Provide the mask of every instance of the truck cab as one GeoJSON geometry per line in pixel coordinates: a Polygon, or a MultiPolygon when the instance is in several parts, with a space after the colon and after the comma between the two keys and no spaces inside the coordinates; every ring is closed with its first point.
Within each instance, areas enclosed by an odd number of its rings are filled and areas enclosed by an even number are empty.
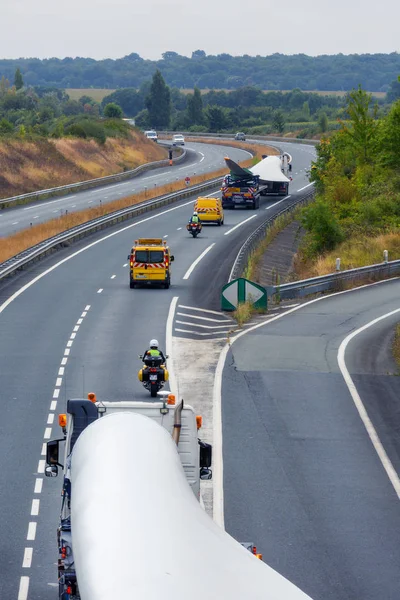
{"type": "Polygon", "coordinates": [[[174,256],[170,252],[167,242],[162,240],[162,238],[142,238],[135,241],[128,258],[130,270],[130,288],[132,289],[139,285],[161,285],[167,289],[170,287],[171,279],[171,264],[174,260],[174,256]]]}

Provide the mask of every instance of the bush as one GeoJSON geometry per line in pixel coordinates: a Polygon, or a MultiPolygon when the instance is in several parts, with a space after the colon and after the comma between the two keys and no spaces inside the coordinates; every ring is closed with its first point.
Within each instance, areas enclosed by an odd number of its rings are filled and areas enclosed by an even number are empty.
{"type": "Polygon", "coordinates": [[[307,253],[311,256],[315,256],[327,250],[331,250],[344,239],[343,233],[334,215],[331,211],[328,204],[320,200],[317,201],[304,209],[301,218],[302,224],[308,233],[307,237],[307,253]]]}
{"type": "Polygon", "coordinates": [[[87,136],[85,131],[83,127],[78,123],[76,123],[69,126],[65,129],[65,134],[70,136],[82,138],[86,138],[87,136]]]}
{"type": "Polygon", "coordinates": [[[14,127],[12,123],[6,119],[4,118],[0,120],[0,135],[9,134],[13,132],[14,131],[14,127]]]}
{"type": "Polygon", "coordinates": [[[121,108],[118,104],[114,103],[108,103],[104,108],[104,116],[108,118],[112,118],[121,119],[123,115],[123,112],[121,108]]]}

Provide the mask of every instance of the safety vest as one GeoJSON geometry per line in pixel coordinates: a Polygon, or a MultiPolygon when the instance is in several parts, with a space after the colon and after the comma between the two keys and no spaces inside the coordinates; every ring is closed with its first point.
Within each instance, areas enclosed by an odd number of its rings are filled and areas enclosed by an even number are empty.
{"type": "Polygon", "coordinates": [[[159,350],[155,349],[151,349],[147,351],[147,354],[151,356],[161,356],[161,354],[159,350]]]}

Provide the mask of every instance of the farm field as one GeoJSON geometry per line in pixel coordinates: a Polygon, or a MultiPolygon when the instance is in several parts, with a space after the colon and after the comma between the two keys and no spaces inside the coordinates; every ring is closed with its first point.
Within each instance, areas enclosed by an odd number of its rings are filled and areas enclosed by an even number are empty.
{"type": "Polygon", "coordinates": [[[82,96],[86,95],[90,97],[97,102],[101,102],[105,96],[110,94],[116,90],[114,89],[107,89],[85,88],[79,89],[67,88],[66,92],[72,100],[79,100],[82,96]]]}

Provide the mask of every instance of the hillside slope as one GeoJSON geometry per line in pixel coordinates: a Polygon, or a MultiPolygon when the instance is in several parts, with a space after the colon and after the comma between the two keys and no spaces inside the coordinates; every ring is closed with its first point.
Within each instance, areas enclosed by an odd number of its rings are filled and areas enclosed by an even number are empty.
{"type": "Polygon", "coordinates": [[[115,138],[108,138],[103,146],[92,140],[84,140],[76,138],[64,138],[52,140],[40,139],[33,141],[10,139],[0,141],[0,199],[39,190],[68,184],[113,174],[134,168],[142,164],[167,158],[167,150],[148,140],[139,132],[131,131],[127,139],[115,138]]]}

